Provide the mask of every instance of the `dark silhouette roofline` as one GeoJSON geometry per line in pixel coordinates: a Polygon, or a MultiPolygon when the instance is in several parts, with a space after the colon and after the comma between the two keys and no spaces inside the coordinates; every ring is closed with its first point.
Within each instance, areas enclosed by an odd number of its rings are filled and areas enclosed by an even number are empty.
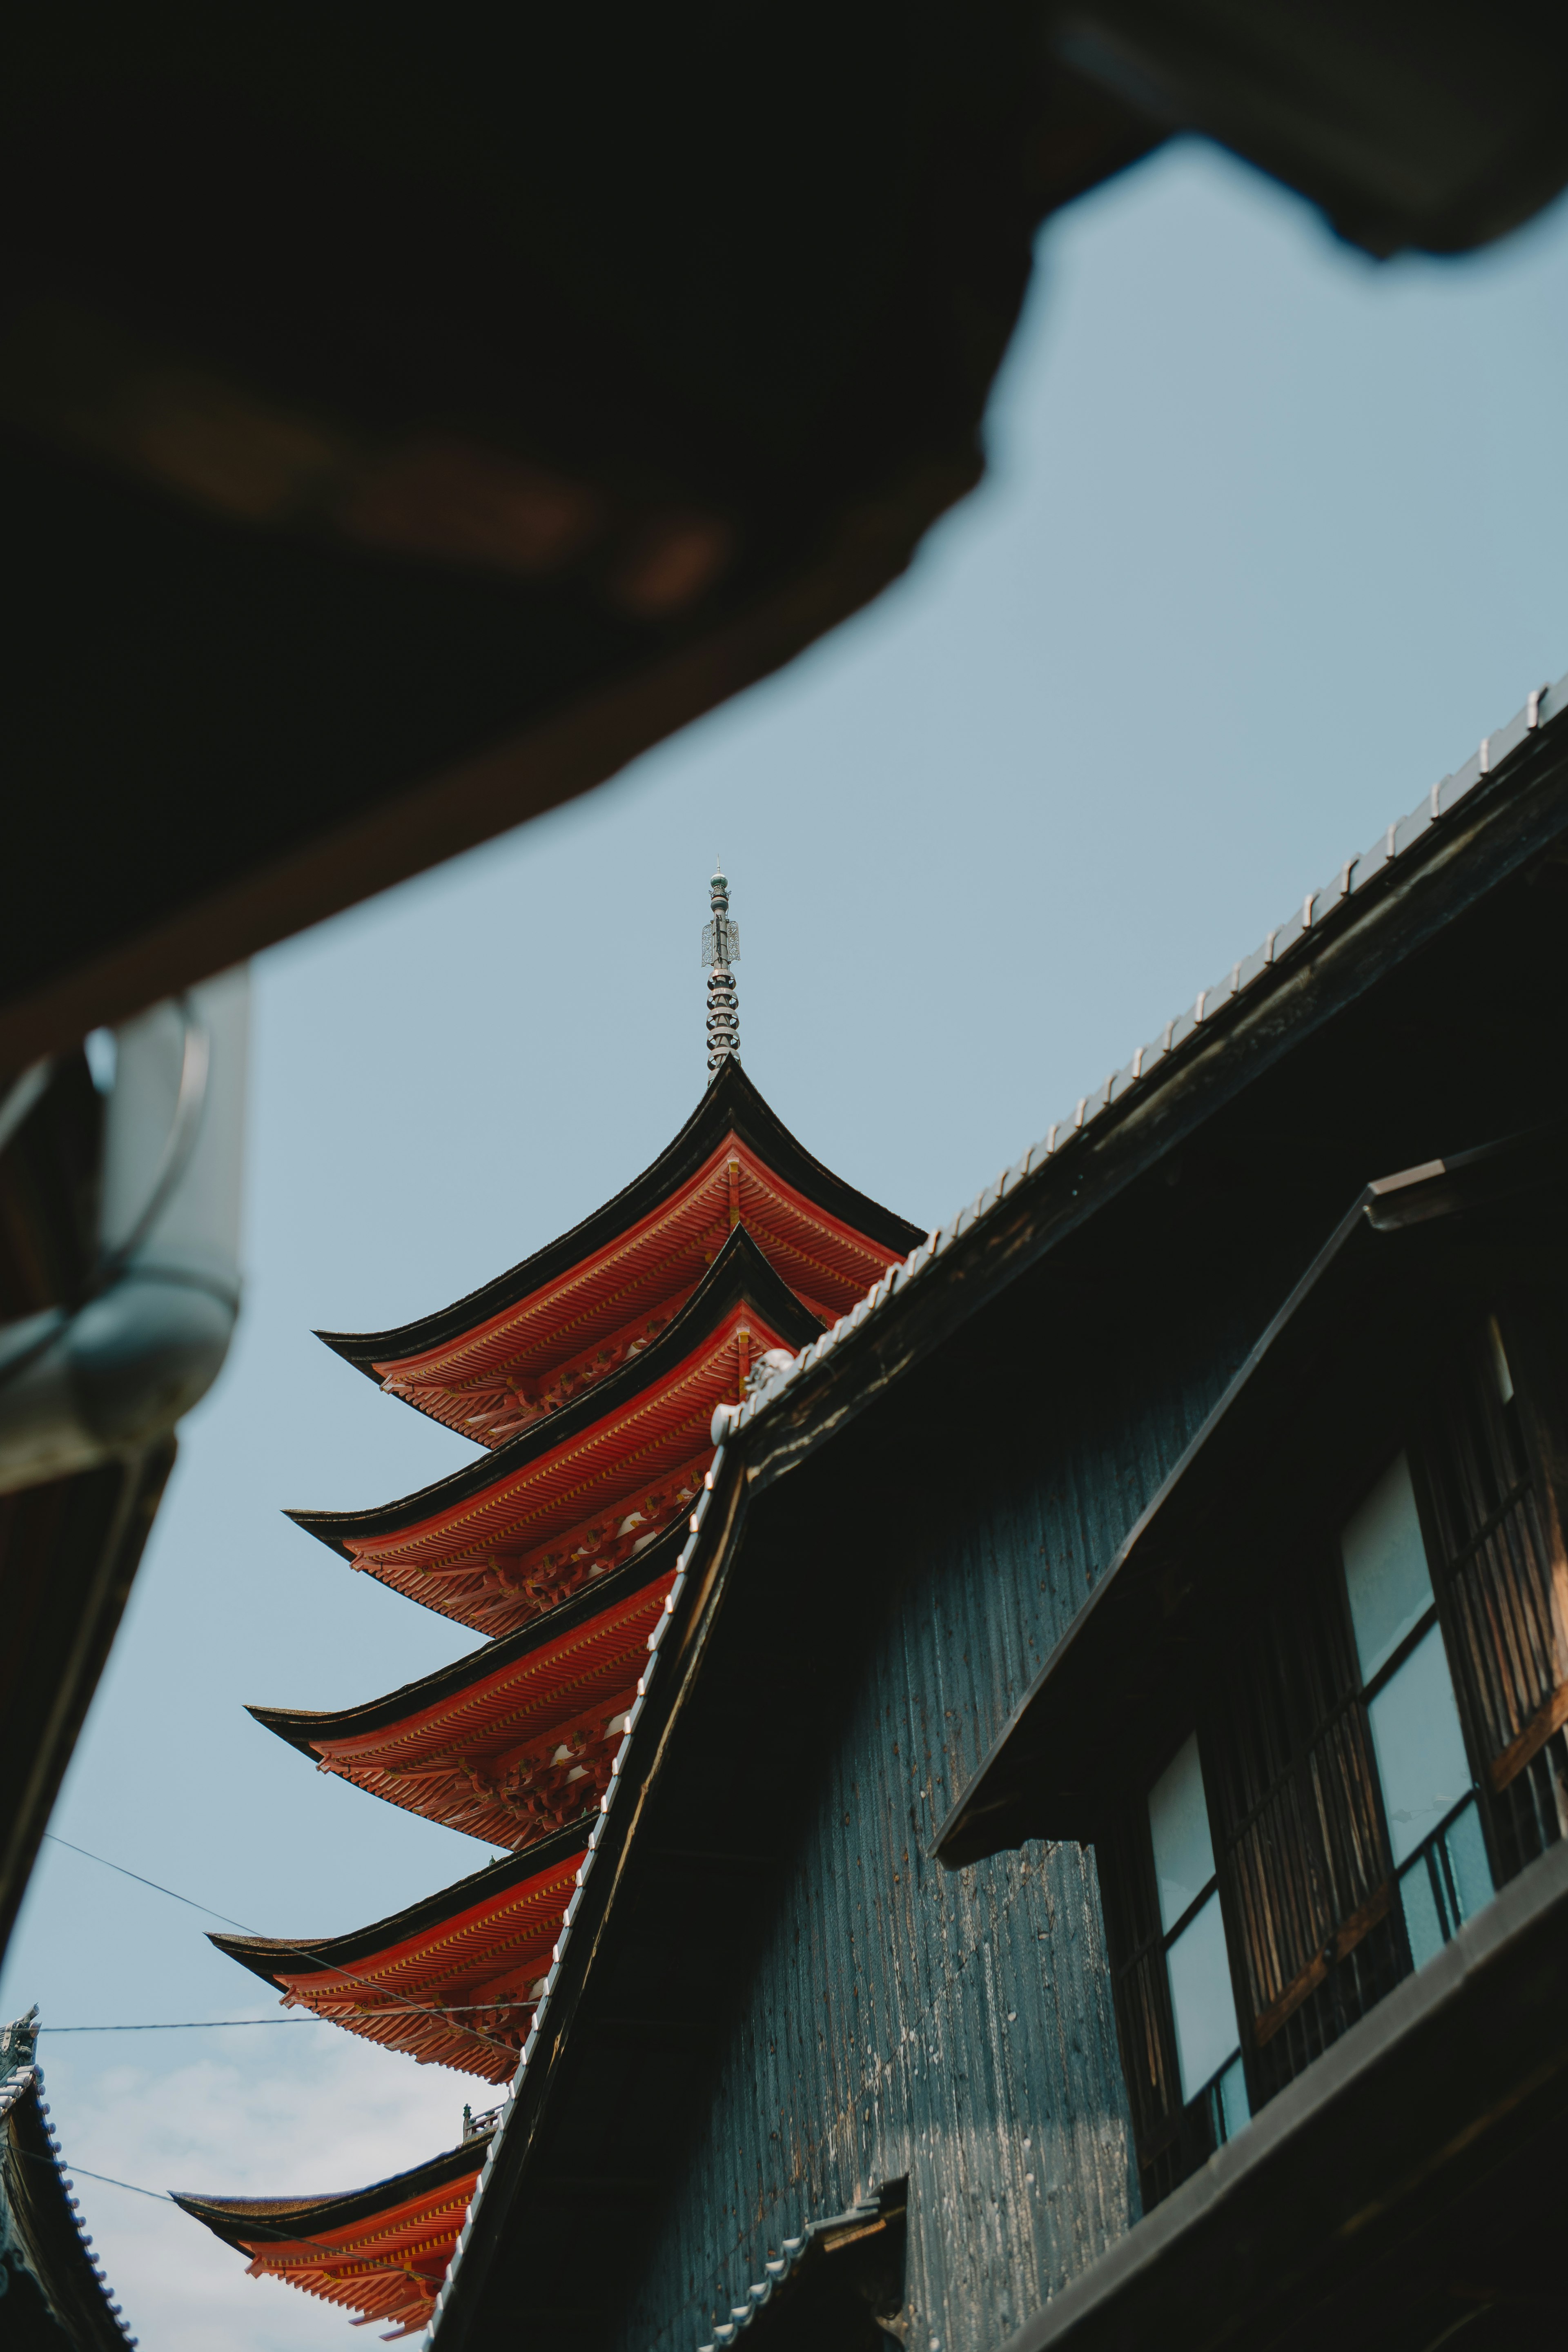
{"type": "Polygon", "coordinates": [[[346,1538],[387,1536],[447,1507],[473,1498],[563,1443],[610,1416],[679,1363],[734,1306],[747,1301],[796,1349],[808,1345],[822,1333],[822,1321],[806,1308],[741,1225],[730,1237],[690,1297],[645,1351],[575,1400],[462,1469],[404,1498],[360,1511],[289,1511],[284,1516],[347,1558],[346,1538]]]}
{"type": "Polygon", "coordinates": [[[900,1257],[923,1242],[927,1234],[847,1184],[811,1155],[782,1123],[736,1060],[730,1057],[710,1082],[690,1118],[658,1158],[618,1193],[573,1229],[484,1286],[446,1307],[405,1325],[375,1333],[318,1332],[315,1336],[379,1384],[376,1362],[398,1361],[455,1341],[550,1283],[639,1223],[692,1175],[731,1130],[752,1147],[771,1169],[828,1214],[900,1257]]]}

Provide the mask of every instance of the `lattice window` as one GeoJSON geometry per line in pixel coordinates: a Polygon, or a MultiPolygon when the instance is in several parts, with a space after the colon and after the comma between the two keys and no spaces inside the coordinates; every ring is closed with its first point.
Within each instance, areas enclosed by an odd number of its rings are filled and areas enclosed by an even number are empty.
{"type": "MultiPolygon", "coordinates": [[[[1195,1714],[1249,2104],[1255,2111],[1442,1945],[1502,1881],[1568,1831],[1568,1580],[1540,1450],[1542,1402],[1528,1426],[1500,1323],[1487,1319],[1439,1367],[1405,1451],[1391,1454],[1353,1507],[1267,1562],[1268,1600],[1213,1664],[1195,1714]]],[[[1119,2021],[1146,2207],[1157,2201],[1206,2158],[1235,2126],[1212,2083],[1184,2099],[1168,1958],[1176,1937],[1162,1909],[1146,1790],[1137,1791],[1100,1848],[1119,2021]]]]}
{"type": "Polygon", "coordinates": [[[1568,1828],[1568,1761],[1562,1727],[1568,1716],[1568,1603],[1563,1564],[1550,1538],[1548,1515],[1531,1460],[1503,1327],[1494,1318],[1474,1336],[1439,1391],[1424,1453],[1432,1533],[1441,1571],[1449,1645],[1468,1706],[1470,1732],[1486,1789],[1499,1875],[1510,1876],[1568,1828]]]}

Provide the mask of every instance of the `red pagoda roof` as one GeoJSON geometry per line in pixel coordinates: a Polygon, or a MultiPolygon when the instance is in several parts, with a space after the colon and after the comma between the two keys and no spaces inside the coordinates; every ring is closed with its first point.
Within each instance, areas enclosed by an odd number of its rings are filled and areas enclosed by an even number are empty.
{"type": "Polygon", "coordinates": [[[647,1658],[647,1638],[662,1612],[686,1529],[682,1521],[632,1566],[529,1627],[375,1701],[334,1713],[251,1707],[254,1717],[326,1769],[413,1811],[490,1843],[520,1850],[594,1811],[609,1781],[611,1763],[647,1658]]]}
{"type": "Polygon", "coordinates": [[[374,1334],[321,1333],[327,1344],[393,1393],[481,1444],[498,1445],[568,1404],[642,1352],[663,1330],[737,1226],[744,1225],[780,1276],[825,1324],[852,1307],[890,1265],[924,1240],[924,1234],[834,1177],[784,1129],[734,1059],[727,1057],[687,1125],[657,1160],[618,1195],[565,1235],[463,1300],[413,1323],[374,1334]]]}
{"type": "Polygon", "coordinates": [[[584,1831],[575,1826],[532,1847],[526,1857],[495,1864],[384,1920],[347,1935],[313,1941],[212,1935],[214,1944],[284,1995],[284,2006],[299,2006],[383,2046],[504,2085],[513,2075],[585,1851],[584,1831]]]}
{"type": "Polygon", "coordinates": [[[743,1396],[750,1364],[769,1348],[798,1351],[821,1329],[742,1227],[731,1234],[695,1291],[646,1349],[588,1393],[455,1474],[397,1502],[358,1512],[292,1512],[296,1522],[393,1589],[480,1632],[507,1633],[619,1564],[690,1509],[713,1452],[709,1429],[714,1405],[743,1396]]]}
{"type": "Polygon", "coordinates": [[[448,2267],[495,2126],[489,2122],[458,2147],[369,2188],[325,2199],[212,2199],[176,2193],[174,2201],[231,2246],[250,2256],[249,2275],[276,2278],[372,2319],[394,2322],[385,2341],[423,2330],[448,2267]]]}

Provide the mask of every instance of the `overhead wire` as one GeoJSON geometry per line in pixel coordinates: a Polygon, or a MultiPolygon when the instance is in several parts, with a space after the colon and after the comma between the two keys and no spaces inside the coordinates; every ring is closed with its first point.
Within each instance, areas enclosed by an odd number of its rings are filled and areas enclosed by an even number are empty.
{"type": "MultiPolygon", "coordinates": [[[[89,2033],[206,2030],[249,2026],[330,2024],[334,2021],[313,2011],[308,2015],[244,2019],[144,2021],[100,2024],[55,2024],[41,2021],[34,2030],[37,2033],[89,2033]]],[[[433,2013],[416,2007],[384,2006],[364,2013],[377,2016],[426,2015],[449,2017],[472,2012],[485,2013],[501,2004],[494,2001],[453,2005],[433,2013]]]]}
{"type": "MultiPolygon", "coordinates": [[[[272,2238],[282,2243],[306,2245],[328,2261],[348,2261],[355,2263],[357,2276],[380,2274],[421,2278],[409,2263],[398,2264],[360,2260],[360,2250],[351,2245],[326,2245],[250,2215],[233,2214],[226,2217],[257,2236],[272,2238]]],[[[64,2184],[82,2178],[172,2205],[177,2212],[185,2210],[174,2192],[153,2189],[110,2176],[101,2175],[68,2161],[63,2157],[43,2156],[33,2150],[15,2148],[10,2152],[49,2168],[64,2184]]]]}
{"type": "MultiPolygon", "coordinates": [[[[249,1936],[267,1942],[261,1932],[211,1907],[47,1831],[44,1837],[76,1853],[249,1936]]],[[[515,2068],[519,2053],[512,2045],[473,2026],[451,2021],[458,2013],[458,2004],[450,2011],[412,2001],[395,2007],[383,1999],[374,2009],[363,2013],[375,2017],[396,2015],[422,2016],[445,2026],[448,2032],[472,2039],[506,2056],[515,2068]]],[[[290,1939],[290,1951],[303,1958],[311,1959],[350,1982],[381,1995],[384,1989],[320,1949],[290,1939]]],[[[470,2011],[501,2004],[462,2004],[470,2011]]]]}

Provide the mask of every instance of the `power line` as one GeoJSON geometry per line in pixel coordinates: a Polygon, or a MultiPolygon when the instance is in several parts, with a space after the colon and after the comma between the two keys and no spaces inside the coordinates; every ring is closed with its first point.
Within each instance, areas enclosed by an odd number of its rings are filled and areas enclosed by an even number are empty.
{"type": "MultiPolygon", "coordinates": [[[[218,2029],[250,2026],[327,2024],[336,2021],[314,2012],[306,2016],[91,2024],[56,2025],[41,2021],[34,2030],[37,2033],[90,2033],[218,2029]]],[[[469,2013],[487,2013],[501,2004],[492,2000],[466,2004],[450,2004],[437,2011],[416,2005],[384,2004],[361,2010],[360,2015],[375,2018],[410,2016],[449,2018],[469,2013]]]]}
{"type": "MultiPolygon", "coordinates": [[[[505,2055],[515,2066],[519,2052],[498,2037],[468,2025],[452,2022],[462,2008],[471,2011],[500,2006],[496,2003],[456,2005],[448,2011],[409,2001],[397,2008],[382,1999],[375,2009],[361,2012],[372,2016],[405,2015],[425,2017],[442,2025],[450,2032],[467,2036],[505,2055]]],[[[260,1941],[270,1941],[261,1932],[106,1858],[47,1832],[44,1837],[76,1853],[234,1928],[260,1941]]],[[[312,1960],[347,1980],[383,1997],[385,1989],[316,1948],[290,1941],[289,1950],[299,1957],[312,1960]]]]}
{"type": "MultiPolygon", "coordinates": [[[[420,2278],[410,2263],[387,2263],[363,2260],[355,2247],[325,2245],[295,2231],[289,2231],[253,2215],[237,2214],[226,2216],[237,2227],[242,2223],[248,2234],[294,2245],[308,2246],[329,2261],[352,2262],[357,2276],[382,2274],[420,2278]]],[[[12,2152],[50,2168],[64,2183],[84,2178],[173,2206],[176,2211],[185,2211],[173,2191],[157,2191],[109,2176],[100,2175],[68,2161],[62,2156],[57,2159],[25,2148],[13,2148],[12,2152]]]]}
{"type": "Polygon", "coordinates": [[[180,1894],[60,1837],[56,1833],[45,1832],[46,1839],[131,1879],[187,1906],[197,1910],[248,1936],[260,1933],[205,1905],[180,1894]]]}
{"type": "Polygon", "coordinates": [[[187,2021],[97,2024],[41,2024],[35,2030],[39,2033],[96,2033],[189,2030],[211,2030],[245,2026],[267,2026],[324,2023],[330,2021],[312,2015],[309,2017],[274,2017],[260,2019],[187,2021]]]}

